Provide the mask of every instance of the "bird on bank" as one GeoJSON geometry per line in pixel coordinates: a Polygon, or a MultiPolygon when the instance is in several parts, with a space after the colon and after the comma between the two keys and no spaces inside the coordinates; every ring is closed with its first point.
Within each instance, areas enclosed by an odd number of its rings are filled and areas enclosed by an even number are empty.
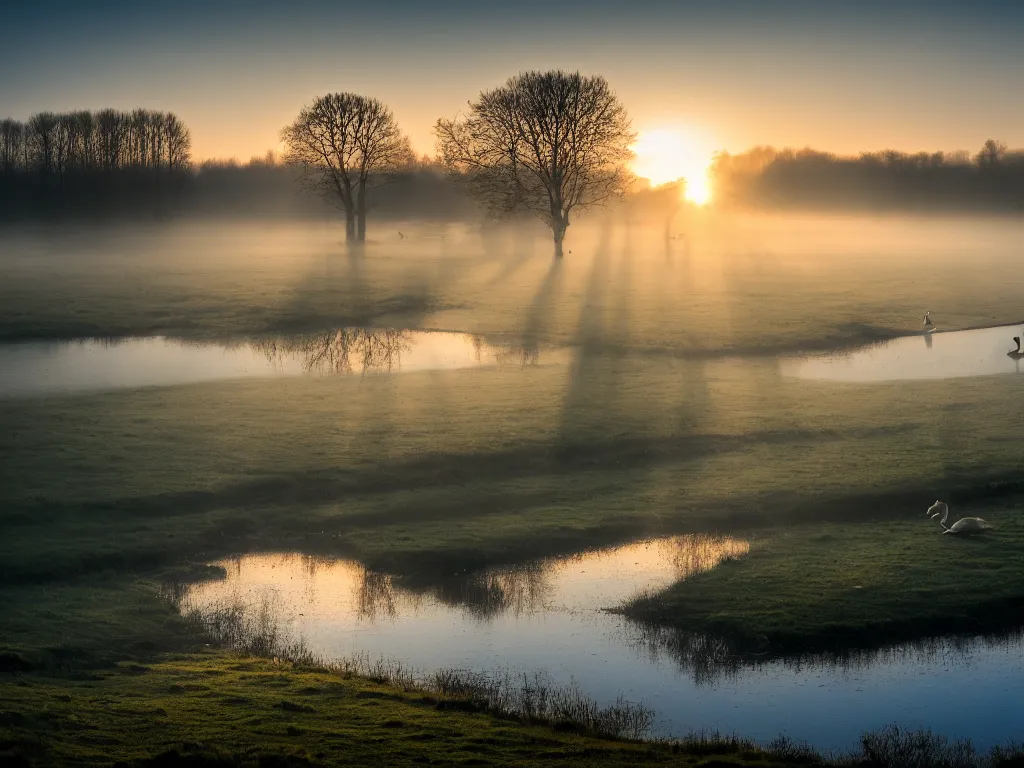
{"type": "Polygon", "coordinates": [[[1024,350],[1021,349],[1021,337],[1016,336],[1012,338],[1017,348],[1007,353],[1008,356],[1015,359],[1024,357],[1024,350]]]}
{"type": "Polygon", "coordinates": [[[398,236],[399,234],[400,239],[406,239],[406,237],[402,232],[398,231],[398,236]]]}
{"type": "MultiPolygon", "coordinates": [[[[983,519],[976,517],[970,517],[962,518],[951,525],[947,527],[946,524],[949,514],[948,505],[937,500],[930,510],[937,507],[944,514],[939,522],[943,529],[943,534],[960,534],[962,535],[980,533],[995,527],[983,519]]],[[[937,515],[937,513],[930,516],[934,519],[937,515]]]]}
{"type": "Polygon", "coordinates": [[[934,331],[935,327],[930,317],[930,311],[926,311],[925,316],[924,314],[923,328],[926,333],[934,331]]]}

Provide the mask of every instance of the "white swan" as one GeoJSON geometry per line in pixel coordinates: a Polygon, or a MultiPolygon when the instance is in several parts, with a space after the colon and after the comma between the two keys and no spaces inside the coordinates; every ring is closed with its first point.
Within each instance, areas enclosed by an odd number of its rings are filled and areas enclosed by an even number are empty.
{"type": "Polygon", "coordinates": [[[933,519],[941,515],[948,515],[948,506],[943,502],[937,499],[934,504],[929,507],[926,514],[933,519]]]}
{"type": "Polygon", "coordinates": [[[936,506],[940,504],[944,509],[944,514],[939,524],[944,528],[943,534],[967,534],[980,533],[984,531],[993,529],[992,525],[983,519],[976,517],[969,517],[960,519],[948,527],[945,524],[949,514],[948,506],[941,502],[936,502],[936,506]]]}
{"type": "Polygon", "coordinates": [[[933,331],[935,327],[930,317],[930,311],[926,311],[924,317],[923,328],[925,332],[933,331]]]}
{"type": "Polygon", "coordinates": [[[1016,349],[1010,351],[1006,354],[1015,359],[1024,357],[1024,350],[1021,349],[1021,337],[1016,335],[1013,339],[1016,345],[1016,349]]]}

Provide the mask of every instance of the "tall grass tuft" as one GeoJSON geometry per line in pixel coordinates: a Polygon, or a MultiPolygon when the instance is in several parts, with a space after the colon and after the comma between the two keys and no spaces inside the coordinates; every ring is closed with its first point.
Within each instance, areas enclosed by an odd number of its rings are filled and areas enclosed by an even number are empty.
{"type": "Polygon", "coordinates": [[[789,765],[795,765],[799,764],[810,765],[822,764],[823,760],[822,754],[807,743],[797,741],[785,735],[780,735],[768,743],[763,751],[767,753],[770,757],[789,765]]]}
{"type": "Polygon", "coordinates": [[[861,764],[889,768],[974,768],[982,763],[980,757],[969,740],[950,740],[927,729],[913,731],[896,725],[891,725],[875,731],[864,733],[861,738],[861,764]]]}
{"type": "Polygon", "coordinates": [[[187,622],[202,634],[218,645],[241,654],[274,659],[306,666],[318,666],[321,660],[312,654],[302,638],[294,638],[282,632],[271,601],[266,597],[255,609],[239,601],[207,605],[200,609],[190,605],[186,596],[177,600],[177,604],[187,622]]]}
{"type": "Polygon", "coordinates": [[[641,739],[649,732],[654,720],[653,710],[643,705],[630,702],[619,696],[614,704],[602,706],[584,693],[575,683],[565,686],[554,684],[541,672],[530,674],[507,672],[488,674],[466,670],[444,669],[436,672],[428,679],[428,688],[447,698],[465,702],[474,708],[502,713],[527,722],[539,722],[618,738],[641,739]]]}

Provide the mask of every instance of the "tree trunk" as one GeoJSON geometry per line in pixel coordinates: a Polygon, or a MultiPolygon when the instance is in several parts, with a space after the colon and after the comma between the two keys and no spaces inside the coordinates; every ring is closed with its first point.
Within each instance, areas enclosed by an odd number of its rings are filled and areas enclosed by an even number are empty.
{"type": "Polygon", "coordinates": [[[358,186],[356,204],[357,230],[356,237],[359,242],[364,242],[366,234],[366,184],[365,179],[360,179],[358,186]]]}
{"type": "Polygon", "coordinates": [[[555,258],[563,258],[563,243],[568,223],[567,217],[564,217],[552,226],[553,231],[554,251],[555,258]]]}
{"type": "Polygon", "coordinates": [[[356,240],[356,219],[355,212],[350,210],[346,210],[346,241],[350,243],[356,240]]]}

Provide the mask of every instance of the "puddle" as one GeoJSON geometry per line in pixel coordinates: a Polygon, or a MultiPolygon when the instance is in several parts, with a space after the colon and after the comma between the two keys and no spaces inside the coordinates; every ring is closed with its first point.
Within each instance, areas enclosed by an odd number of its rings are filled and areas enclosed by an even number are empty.
{"type": "Polygon", "coordinates": [[[1016,374],[1021,372],[1021,359],[1007,354],[1015,349],[1014,336],[1024,336],[1024,326],[1013,325],[981,329],[913,335],[864,347],[849,352],[780,360],[780,368],[783,376],[842,382],[872,382],[958,378],[1000,374],[1016,374]]]}
{"type": "Polygon", "coordinates": [[[478,336],[454,333],[367,329],[340,329],[322,333],[226,342],[191,341],[161,337],[130,338],[117,340],[89,339],[66,342],[31,342],[0,345],[0,397],[186,384],[227,379],[312,375],[316,376],[358,375],[494,367],[528,367],[564,359],[560,350],[545,351],[492,344],[478,336]]]}
{"type": "Polygon", "coordinates": [[[1006,639],[938,640],[837,659],[815,658],[756,663],[727,658],[721,646],[708,638],[645,627],[601,609],[622,603],[642,590],[654,590],[749,551],[746,541],[689,535],[658,540],[511,568],[501,568],[421,589],[410,589],[385,574],[370,572],[356,562],[288,554],[255,555],[220,561],[228,577],[188,587],[186,603],[193,606],[242,605],[255,612],[266,609],[295,637],[302,637],[311,651],[329,658],[392,658],[421,671],[450,667],[481,671],[540,672],[557,684],[575,684],[604,705],[620,696],[652,706],[657,714],[654,736],[670,736],[703,729],[736,732],[765,742],[783,733],[827,750],[853,747],[863,730],[898,722],[909,727],[929,727],[946,735],[969,736],[984,749],[1016,733],[1024,697],[1024,642],[1017,636],[1006,639]]]}

